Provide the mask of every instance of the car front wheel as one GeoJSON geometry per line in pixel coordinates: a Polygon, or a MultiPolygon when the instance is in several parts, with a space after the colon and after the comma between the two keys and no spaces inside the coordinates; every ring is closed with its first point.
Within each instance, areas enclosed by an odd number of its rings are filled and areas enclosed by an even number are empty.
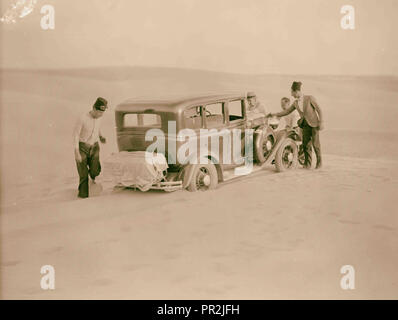
{"type": "Polygon", "coordinates": [[[278,150],[275,157],[275,162],[276,168],[278,172],[282,172],[288,170],[294,169],[297,167],[298,163],[298,151],[297,144],[292,139],[288,138],[281,145],[278,149],[278,150]]]}

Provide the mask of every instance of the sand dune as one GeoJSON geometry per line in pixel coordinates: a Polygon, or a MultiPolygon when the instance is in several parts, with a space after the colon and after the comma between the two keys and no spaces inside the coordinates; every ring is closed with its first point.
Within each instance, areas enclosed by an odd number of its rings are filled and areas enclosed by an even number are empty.
{"type": "Polygon", "coordinates": [[[105,68],[81,70],[31,71],[3,70],[1,76],[1,297],[7,298],[39,299],[44,298],[181,298],[254,298],[398,298],[398,220],[395,207],[398,183],[398,131],[395,121],[398,115],[398,82],[397,78],[302,76],[246,76],[191,70],[148,68],[105,68]],[[326,129],[321,136],[326,164],[321,172],[301,170],[276,175],[272,167],[250,177],[229,182],[210,192],[191,193],[183,191],[168,194],[160,192],[141,193],[130,190],[116,190],[105,184],[102,196],[83,200],[76,200],[77,175],[73,157],[71,135],[76,116],[87,110],[98,94],[108,98],[112,106],[104,120],[104,132],[108,139],[100,154],[105,157],[116,149],[112,108],[124,99],[140,96],[160,96],[195,92],[256,90],[268,110],[278,111],[280,97],[288,95],[291,80],[302,79],[306,92],[316,96],[325,113],[326,129]],[[346,292],[340,288],[340,267],[346,264],[354,265],[357,275],[356,290],[346,292]],[[40,289],[40,266],[51,263],[56,269],[56,290],[49,292],[40,289]]]}
{"type": "Polygon", "coordinates": [[[143,193],[130,190],[106,190],[103,196],[74,202],[75,184],[71,181],[50,190],[43,190],[32,199],[25,199],[18,205],[4,208],[2,215],[2,298],[40,299],[45,298],[143,298],[168,299],[201,298],[220,299],[253,298],[397,298],[397,271],[398,219],[391,207],[396,197],[398,182],[397,161],[354,159],[337,156],[326,156],[327,166],[320,172],[300,170],[276,175],[271,168],[246,179],[226,183],[214,191],[205,193],[176,192],[171,194],[156,192],[143,193]],[[56,270],[56,290],[48,293],[39,288],[39,271],[42,264],[52,264],[56,270]],[[357,290],[350,292],[341,290],[339,283],[341,265],[352,264],[357,272],[357,290]],[[224,205],[228,199],[228,211],[224,205]],[[312,194],[306,192],[311,187],[312,194]]]}

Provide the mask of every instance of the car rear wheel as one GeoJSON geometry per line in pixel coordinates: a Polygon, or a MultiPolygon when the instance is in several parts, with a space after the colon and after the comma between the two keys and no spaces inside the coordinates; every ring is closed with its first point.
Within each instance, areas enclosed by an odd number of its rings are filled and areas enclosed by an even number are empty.
{"type": "Polygon", "coordinates": [[[278,172],[282,172],[288,170],[294,169],[297,167],[298,163],[298,149],[296,144],[292,139],[288,138],[281,145],[278,150],[276,154],[275,161],[276,168],[278,172]]]}
{"type": "Polygon", "coordinates": [[[193,192],[194,191],[204,191],[208,190],[215,189],[218,183],[218,177],[217,170],[215,165],[210,163],[211,164],[202,164],[192,165],[193,174],[191,180],[188,185],[188,190],[193,192]]]}

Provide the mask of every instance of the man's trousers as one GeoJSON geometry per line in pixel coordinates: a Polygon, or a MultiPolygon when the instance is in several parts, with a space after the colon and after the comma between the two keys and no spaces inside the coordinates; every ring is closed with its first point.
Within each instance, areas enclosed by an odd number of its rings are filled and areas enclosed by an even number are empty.
{"type": "Polygon", "coordinates": [[[314,127],[312,127],[308,124],[306,120],[304,118],[302,127],[303,143],[303,147],[305,159],[305,163],[304,166],[311,166],[311,155],[312,151],[311,144],[313,147],[316,155],[317,161],[317,167],[321,166],[322,162],[321,153],[321,148],[319,134],[319,129],[314,127]]]}
{"type": "Polygon", "coordinates": [[[93,180],[101,173],[101,168],[99,156],[99,146],[98,142],[93,145],[90,145],[83,142],[79,142],[79,150],[82,160],[81,162],[76,162],[79,175],[79,192],[78,196],[82,198],[87,198],[89,195],[89,187],[88,174],[93,180]]]}

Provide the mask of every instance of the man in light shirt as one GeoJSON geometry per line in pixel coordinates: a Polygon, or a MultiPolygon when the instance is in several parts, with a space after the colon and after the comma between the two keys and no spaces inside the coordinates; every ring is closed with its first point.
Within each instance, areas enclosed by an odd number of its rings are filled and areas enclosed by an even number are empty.
{"type": "Polygon", "coordinates": [[[107,108],[107,101],[103,98],[99,97],[94,104],[92,110],[80,116],[76,124],[73,135],[75,158],[79,175],[79,191],[78,196],[81,198],[87,198],[89,195],[89,175],[95,183],[95,178],[101,173],[101,167],[99,157],[99,147],[98,140],[102,143],[106,143],[106,139],[101,134],[100,128],[101,118],[107,108]]]}
{"type": "MultiPolygon", "coordinates": [[[[284,115],[285,127],[287,129],[295,129],[299,126],[298,125],[297,123],[300,118],[300,116],[297,110],[294,110],[293,112],[285,116],[284,115]]],[[[288,109],[290,106],[290,99],[286,97],[283,97],[281,100],[281,108],[284,110],[288,109]]]]}

